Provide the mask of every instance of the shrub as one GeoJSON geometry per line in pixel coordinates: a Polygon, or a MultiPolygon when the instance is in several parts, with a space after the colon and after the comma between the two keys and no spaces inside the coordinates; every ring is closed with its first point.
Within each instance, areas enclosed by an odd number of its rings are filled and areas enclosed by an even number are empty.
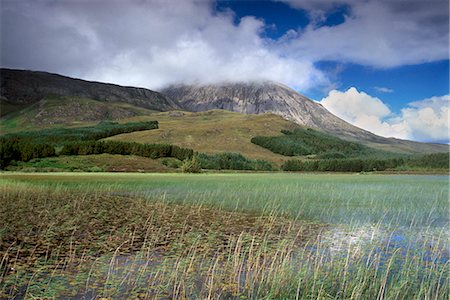
{"type": "Polygon", "coordinates": [[[185,160],[181,166],[181,169],[183,173],[201,173],[202,171],[201,166],[196,156],[194,156],[190,159],[185,160]]]}
{"type": "Polygon", "coordinates": [[[165,158],[161,159],[161,163],[166,166],[170,168],[180,168],[182,164],[182,161],[181,161],[176,158],[175,158],[169,157],[171,158],[165,158]]]}
{"type": "Polygon", "coordinates": [[[253,160],[249,159],[238,153],[234,153],[224,152],[226,153],[213,154],[207,155],[209,154],[199,153],[198,158],[203,169],[230,170],[272,170],[273,168],[269,162],[261,160],[253,160]]]}
{"type": "Polygon", "coordinates": [[[103,172],[104,170],[103,168],[96,166],[94,166],[89,168],[88,167],[87,172],[103,172]]]}

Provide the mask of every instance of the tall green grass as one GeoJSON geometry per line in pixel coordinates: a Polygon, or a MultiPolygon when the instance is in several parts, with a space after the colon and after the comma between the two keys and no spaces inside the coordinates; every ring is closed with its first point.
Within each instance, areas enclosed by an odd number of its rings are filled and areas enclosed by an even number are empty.
{"type": "Polygon", "coordinates": [[[36,174],[4,173],[2,179],[28,183],[39,186],[66,187],[75,190],[90,190],[119,191],[127,195],[138,195],[153,199],[165,199],[172,202],[210,205],[228,210],[253,211],[262,211],[276,209],[277,212],[288,214],[293,218],[297,217],[328,223],[347,223],[351,220],[363,223],[393,222],[405,226],[426,226],[441,225],[448,221],[448,176],[420,175],[373,175],[351,174],[298,174],[286,173],[240,174],[232,173],[191,175],[187,174],[128,174],[108,173],[104,174],[68,173],[36,174]]]}
{"type": "Polygon", "coordinates": [[[1,231],[2,280],[0,291],[5,295],[18,295],[24,297],[97,297],[113,298],[264,299],[449,299],[448,210],[448,176],[409,176],[273,174],[53,174],[4,174],[0,184],[1,196],[0,216],[9,223],[1,231]],[[20,264],[12,265],[15,257],[30,258],[41,252],[39,258],[20,269],[20,264]],[[11,238],[11,232],[26,239],[20,248],[11,238]],[[54,245],[50,252],[46,245],[54,245]]]}

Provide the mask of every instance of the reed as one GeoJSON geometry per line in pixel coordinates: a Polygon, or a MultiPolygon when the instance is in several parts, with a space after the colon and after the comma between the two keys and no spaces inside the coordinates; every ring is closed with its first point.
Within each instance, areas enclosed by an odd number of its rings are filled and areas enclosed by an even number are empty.
{"type": "Polygon", "coordinates": [[[448,219],[446,215],[448,188],[443,177],[316,175],[252,174],[200,175],[145,175],[81,174],[61,176],[57,184],[50,175],[4,175],[0,184],[0,294],[2,298],[88,297],[158,299],[162,298],[195,299],[449,299],[448,219]]]}

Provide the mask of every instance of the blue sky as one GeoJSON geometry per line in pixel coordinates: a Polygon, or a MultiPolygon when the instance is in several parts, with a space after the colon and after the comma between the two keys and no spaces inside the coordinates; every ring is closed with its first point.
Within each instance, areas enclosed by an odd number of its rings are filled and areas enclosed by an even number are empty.
{"type": "MultiPolygon", "coordinates": [[[[235,14],[234,22],[238,23],[241,17],[246,16],[254,16],[261,19],[266,23],[267,27],[263,35],[269,38],[274,39],[280,38],[288,31],[293,29],[296,30],[306,27],[310,22],[307,10],[293,8],[284,2],[278,1],[218,1],[216,4],[216,11],[224,11],[230,8],[235,14]]],[[[333,26],[344,22],[344,15],[348,10],[348,5],[343,4],[334,8],[327,14],[326,19],[319,23],[324,26],[333,26]]]]}
{"type": "MultiPolygon", "coordinates": [[[[416,101],[438,95],[449,94],[449,60],[445,59],[427,63],[423,63],[403,65],[390,68],[380,68],[336,61],[319,61],[314,64],[334,79],[337,88],[346,90],[352,86],[383,99],[396,114],[410,102],[416,101]],[[390,91],[386,93],[378,89],[383,87],[390,91]]],[[[311,23],[306,9],[296,9],[285,2],[277,1],[219,1],[216,5],[217,11],[225,11],[230,8],[235,14],[234,20],[237,24],[241,18],[248,15],[264,20],[266,26],[261,35],[271,39],[279,39],[290,30],[302,30],[311,23]]],[[[344,2],[342,4],[338,4],[327,12],[325,19],[320,22],[318,26],[335,26],[345,22],[345,15],[350,13],[351,7],[344,2]]],[[[313,99],[319,100],[326,96],[328,91],[326,89],[314,88],[313,89],[301,92],[313,99]]],[[[434,1],[429,1],[431,6],[434,1]]]]}
{"type": "MultiPolygon", "coordinates": [[[[341,66],[342,70],[336,76],[336,83],[341,90],[346,90],[351,87],[355,87],[359,90],[365,91],[384,100],[394,112],[398,112],[410,102],[417,101],[437,95],[445,95],[449,93],[449,60],[442,60],[437,62],[403,66],[386,69],[379,69],[353,64],[345,64],[341,66]],[[388,92],[379,91],[380,86],[392,90],[388,92]]],[[[306,93],[313,99],[321,99],[325,96],[322,89],[306,93]]],[[[323,62],[318,64],[319,68],[326,70],[336,68],[336,63],[323,62]]]]}
{"type": "Polygon", "coordinates": [[[65,0],[59,1],[3,0],[1,8],[1,67],[48,71],[85,79],[142,87],[158,90],[168,85],[178,83],[197,84],[227,81],[271,80],[281,82],[319,102],[333,113],[351,123],[380,135],[414,140],[448,143],[449,63],[449,2],[445,0],[271,0],[264,1],[164,0],[123,1],[119,0],[65,0]]]}

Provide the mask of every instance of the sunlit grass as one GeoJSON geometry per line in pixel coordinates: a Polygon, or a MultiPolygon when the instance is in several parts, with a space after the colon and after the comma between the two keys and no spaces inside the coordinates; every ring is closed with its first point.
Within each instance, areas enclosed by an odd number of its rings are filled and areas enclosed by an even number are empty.
{"type": "Polygon", "coordinates": [[[448,208],[448,176],[406,176],[274,174],[63,174],[3,174],[0,185],[1,193],[0,269],[2,278],[0,289],[3,297],[46,297],[169,298],[330,299],[449,299],[448,208]]]}

